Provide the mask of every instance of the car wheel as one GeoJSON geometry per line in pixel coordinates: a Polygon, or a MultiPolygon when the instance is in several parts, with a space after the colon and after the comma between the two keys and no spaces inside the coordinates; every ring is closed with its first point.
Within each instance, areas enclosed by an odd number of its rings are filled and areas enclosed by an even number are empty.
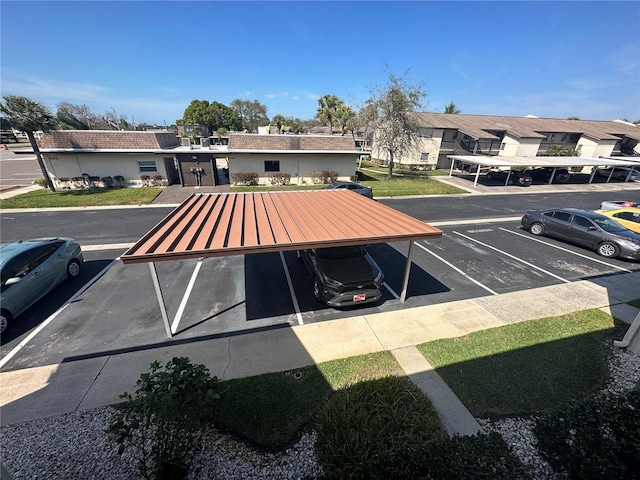
{"type": "Polygon", "coordinates": [[[0,333],[4,332],[12,322],[12,317],[10,313],[6,310],[2,309],[4,310],[0,310],[0,333]]]}
{"type": "Polygon", "coordinates": [[[77,277],[80,273],[81,268],[79,260],[73,259],[71,260],[70,260],[67,266],[67,278],[72,279],[77,277]]]}
{"type": "Polygon", "coordinates": [[[544,234],[544,225],[541,223],[537,223],[537,222],[530,225],[529,230],[532,234],[537,235],[539,236],[544,234]]]}
{"type": "Polygon", "coordinates": [[[609,242],[604,242],[597,246],[597,253],[603,257],[612,258],[617,257],[619,253],[619,249],[617,245],[609,242]]]}
{"type": "Polygon", "coordinates": [[[314,278],[313,292],[316,299],[320,301],[321,299],[322,301],[321,292],[321,287],[319,281],[316,279],[318,278],[314,278]]]}

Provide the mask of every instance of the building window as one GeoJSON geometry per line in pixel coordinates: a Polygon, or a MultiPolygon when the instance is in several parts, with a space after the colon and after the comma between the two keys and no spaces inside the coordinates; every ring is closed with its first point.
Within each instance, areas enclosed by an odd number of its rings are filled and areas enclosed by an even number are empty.
{"type": "Polygon", "coordinates": [[[429,153],[427,152],[422,152],[420,157],[420,161],[423,162],[427,162],[429,158],[429,153]]]}
{"type": "Polygon", "coordinates": [[[265,172],[279,172],[280,170],[280,162],[278,161],[272,161],[266,160],[268,161],[264,161],[264,168],[265,172]]]}
{"type": "Polygon", "coordinates": [[[506,143],[502,142],[500,146],[500,150],[504,150],[506,145],[506,143]]]}
{"type": "Polygon", "coordinates": [[[150,160],[152,161],[138,161],[138,168],[140,173],[147,172],[158,172],[155,160],[150,160]]]}

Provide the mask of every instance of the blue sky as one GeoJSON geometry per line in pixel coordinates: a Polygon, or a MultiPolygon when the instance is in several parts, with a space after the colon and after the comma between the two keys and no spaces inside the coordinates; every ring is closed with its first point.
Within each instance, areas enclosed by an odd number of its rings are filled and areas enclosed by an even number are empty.
{"type": "Polygon", "coordinates": [[[267,106],[269,118],[277,114],[307,119],[314,117],[319,96],[332,93],[355,108],[368,98],[376,85],[384,85],[389,71],[424,87],[426,111],[439,112],[452,100],[463,113],[472,114],[566,118],[570,116],[593,120],[640,119],[640,1],[571,2],[442,2],[327,2],[115,1],[111,2],[83,1],[0,1],[1,31],[1,94],[22,95],[41,102],[55,112],[60,101],[88,105],[96,115],[113,110],[130,121],[172,125],[193,99],[215,101],[228,105],[235,99],[256,100],[267,106]]]}

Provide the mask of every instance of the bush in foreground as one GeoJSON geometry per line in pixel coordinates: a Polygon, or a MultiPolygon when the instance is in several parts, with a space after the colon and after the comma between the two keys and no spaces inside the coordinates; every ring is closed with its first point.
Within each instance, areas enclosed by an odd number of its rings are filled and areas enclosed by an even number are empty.
{"type": "Polygon", "coordinates": [[[589,398],[552,411],[537,421],[534,431],[538,441],[538,448],[542,455],[557,472],[563,472],[571,479],[603,479],[607,478],[626,479],[640,479],[640,391],[631,391],[623,395],[609,395],[598,398],[589,398]]]}
{"type": "Polygon", "coordinates": [[[373,478],[375,471],[375,461],[389,451],[417,448],[426,444],[442,441],[445,436],[437,415],[429,399],[413,384],[407,378],[387,377],[382,379],[361,382],[338,391],[332,396],[319,414],[317,424],[318,439],[317,448],[326,478],[373,478]]]}
{"type": "Polygon", "coordinates": [[[162,371],[162,365],[156,361],[150,365],[150,373],[143,373],[137,383],[135,397],[126,392],[119,397],[128,400],[117,412],[112,423],[106,431],[119,445],[119,454],[124,453],[126,447],[131,447],[139,460],[139,470],[144,479],[168,479],[175,480],[186,478],[191,460],[201,446],[201,439],[203,428],[211,416],[219,399],[217,378],[210,376],[207,368],[202,365],[194,365],[185,357],[173,357],[162,371]]]}

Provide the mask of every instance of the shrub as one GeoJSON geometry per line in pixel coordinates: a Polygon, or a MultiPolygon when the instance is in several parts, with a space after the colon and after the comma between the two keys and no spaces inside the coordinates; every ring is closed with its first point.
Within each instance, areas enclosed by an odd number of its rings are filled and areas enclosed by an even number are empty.
{"type": "Polygon", "coordinates": [[[114,182],[112,177],[111,176],[107,176],[100,179],[103,184],[106,188],[112,188],[114,182]]]}
{"type": "Polygon", "coordinates": [[[252,172],[249,173],[245,172],[241,172],[237,173],[231,173],[231,181],[234,185],[249,186],[257,185],[259,176],[258,173],[252,172]]]}
{"type": "Polygon", "coordinates": [[[139,456],[138,470],[145,479],[175,479],[186,478],[191,460],[200,446],[203,426],[211,416],[220,397],[218,379],[209,375],[208,369],[202,365],[193,365],[186,357],[175,357],[168,362],[163,371],[161,364],[156,361],[151,364],[150,373],[143,373],[138,381],[135,396],[126,392],[119,396],[127,401],[117,412],[113,421],[106,431],[119,445],[118,453],[123,454],[127,446],[131,446],[139,456]]]}
{"type": "Polygon", "coordinates": [[[114,184],[115,187],[124,187],[126,186],[126,182],[124,177],[120,175],[118,175],[113,177],[115,183],[114,184]]]}
{"type": "Polygon", "coordinates": [[[32,181],[32,184],[37,185],[43,187],[47,187],[46,181],[44,177],[40,177],[32,181]]]}
{"type": "Polygon", "coordinates": [[[323,170],[321,171],[315,171],[311,172],[311,177],[314,184],[327,184],[336,182],[338,178],[338,171],[331,171],[323,170]]]}
{"type": "Polygon", "coordinates": [[[291,175],[287,173],[282,173],[278,172],[276,173],[271,173],[268,175],[268,179],[271,185],[290,185],[291,175]]]}
{"type": "Polygon", "coordinates": [[[403,480],[425,479],[436,480],[461,479],[470,480],[503,480],[532,479],[531,473],[512,452],[510,448],[498,433],[492,432],[486,435],[466,436],[458,436],[425,446],[409,449],[397,449],[384,454],[376,460],[370,480],[384,480],[388,479],[403,480]]]}
{"type": "Polygon", "coordinates": [[[538,442],[538,448],[542,455],[557,472],[565,472],[569,479],[601,479],[608,478],[625,479],[640,478],[640,391],[631,391],[623,395],[608,395],[598,398],[589,398],[569,404],[569,406],[552,411],[537,421],[534,431],[538,442]]]}
{"type": "Polygon", "coordinates": [[[381,379],[360,382],[335,393],[319,413],[317,428],[318,435],[317,446],[320,460],[328,478],[371,478],[374,473],[373,461],[384,455],[386,451],[409,449],[442,440],[445,435],[431,402],[417,387],[406,378],[392,376],[381,379]]]}
{"type": "Polygon", "coordinates": [[[153,180],[152,184],[155,186],[162,186],[163,184],[163,176],[158,174],[153,176],[153,180]]]}

